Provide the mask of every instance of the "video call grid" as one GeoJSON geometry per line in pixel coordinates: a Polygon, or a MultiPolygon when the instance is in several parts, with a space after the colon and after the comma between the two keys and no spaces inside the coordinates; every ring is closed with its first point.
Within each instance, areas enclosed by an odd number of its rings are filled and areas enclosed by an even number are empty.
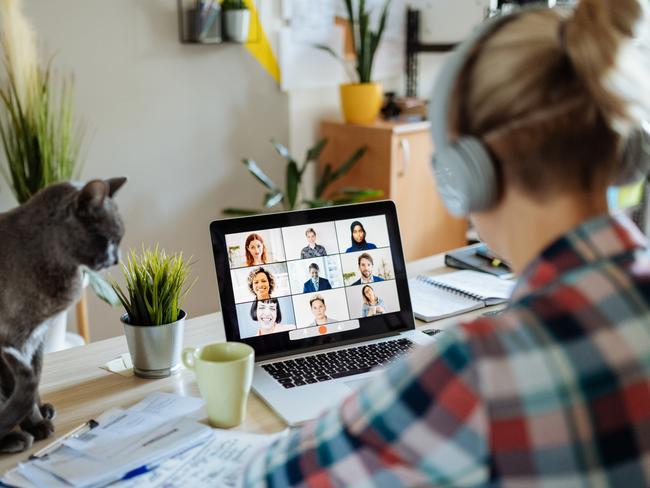
{"type": "MultiPolygon", "coordinates": [[[[297,316],[295,302],[292,297],[301,295],[314,294],[329,290],[322,290],[311,292],[294,292],[292,285],[292,281],[289,275],[289,262],[306,261],[317,258],[309,258],[286,259],[287,256],[285,244],[287,237],[283,227],[268,229],[269,230],[280,230],[282,237],[281,242],[284,261],[272,261],[266,264],[272,265],[285,264],[286,271],[289,278],[289,294],[279,295],[273,298],[289,297],[294,314],[294,320],[297,316]]],[[[339,261],[340,276],[343,286],[333,286],[330,290],[354,288],[356,287],[361,288],[363,284],[353,285],[354,284],[346,285],[343,276],[343,269],[341,258],[342,255],[356,254],[361,254],[368,251],[357,251],[350,253],[340,250],[336,221],[331,221],[334,225],[334,230],[338,253],[329,253],[324,256],[319,256],[318,258],[330,257],[338,257],[339,261]]],[[[358,315],[352,313],[347,293],[344,296],[348,314],[347,318],[342,318],[336,322],[342,322],[350,320],[353,315],[358,315]]],[[[254,265],[252,266],[246,266],[230,267],[231,271],[246,268],[251,269],[265,265],[254,265]]],[[[251,305],[258,300],[254,299],[252,300],[238,303],[239,306],[246,305],[251,305]]],[[[386,249],[390,250],[391,246],[377,247],[369,251],[377,251],[386,249]]],[[[308,326],[299,326],[296,322],[296,329],[300,329],[311,328],[308,326]]],[[[395,277],[383,281],[387,283],[395,281],[395,277]]],[[[253,230],[249,233],[255,233],[260,231],[253,230]]],[[[309,227],[309,224],[305,224],[305,229],[309,227]]]]}

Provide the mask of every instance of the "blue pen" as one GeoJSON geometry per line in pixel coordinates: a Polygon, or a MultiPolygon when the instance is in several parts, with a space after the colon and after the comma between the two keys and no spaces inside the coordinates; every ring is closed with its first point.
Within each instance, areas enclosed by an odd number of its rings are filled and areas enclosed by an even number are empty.
{"type": "Polygon", "coordinates": [[[122,478],[122,480],[128,480],[151,471],[157,468],[157,465],[144,465],[127,472],[122,478]]]}

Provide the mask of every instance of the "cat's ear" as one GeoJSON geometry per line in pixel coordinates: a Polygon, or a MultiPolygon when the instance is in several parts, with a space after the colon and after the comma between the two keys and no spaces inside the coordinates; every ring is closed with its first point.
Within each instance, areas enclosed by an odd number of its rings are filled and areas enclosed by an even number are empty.
{"type": "Polygon", "coordinates": [[[105,180],[109,187],[108,194],[111,198],[127,181],[127,177],[115,177],[117,178],[112,178],[105,180]]]}
{"type": "Polygon", "coordinates": [[[99,208],[103,205],[104,199],[108,196],[109,190],[109,185],[102,180],[93,180],[89,182],[82,188],[77,196],[77,208],[90,210],[92,209],[99,208]]]}

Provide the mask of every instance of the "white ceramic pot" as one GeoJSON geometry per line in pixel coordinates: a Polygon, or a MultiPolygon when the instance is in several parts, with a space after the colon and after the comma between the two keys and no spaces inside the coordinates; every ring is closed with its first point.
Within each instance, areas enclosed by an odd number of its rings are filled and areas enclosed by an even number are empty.
{"type": "Polygon", "coordinates": [[[224,12],[225,32],[227,39],[234,42],[243,43],[248,40],[248,36],[250,20],[250,11],[246,9],[242,9],[238,10],[225,10],[224,12]]]}
{"type": "Polygon", "coordinates": [[[67,310],[49,319],[50,324],[44,340],[44,353],[56,352],[66,348],[67,315],[67,310]]]}

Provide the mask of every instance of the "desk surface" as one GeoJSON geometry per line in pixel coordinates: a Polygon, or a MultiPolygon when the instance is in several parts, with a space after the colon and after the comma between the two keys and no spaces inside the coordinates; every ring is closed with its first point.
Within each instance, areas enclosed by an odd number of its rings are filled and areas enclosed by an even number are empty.
{"type": "MultiPolygon", "coordinates": [[[[53,404],[57,410],[57,416],[54,422],[56,430],[54,436],[44,441],[36,442],[29,451],[13,455],[0,455],[0,474],[4,472],[47,444],[82,423],[113,407],[127,407],[139,401],[154,391],[162,391],[191,396],[200,396],[192,372],[184,369],[177,375],[165,379],[149,380],[134,377],[124,377],[99,368],[128,350],[125,337],[121,336],[50,354],[45,356],[40,389],[42,400],[53,404]]],[[[206,343],[225,340],[221,312],[186,320],[184,346],[199,346],[206,343]]],[[[285,424],[252,392],[248,404],[247,420],[237,429],[260,433],[272,433],[285,429],[285,424]]],[[[437,255],[407,264],[407,269],[409,276],[425,272],[443,271],[443,255],[437,255]]],[[[416,321],[417,327],[430,328],[443,328],[457,321],[458,316],[428,324],[416,321]]],[[[483,310],[467,314],[467,318],[480,315],[483,310]]]]}

